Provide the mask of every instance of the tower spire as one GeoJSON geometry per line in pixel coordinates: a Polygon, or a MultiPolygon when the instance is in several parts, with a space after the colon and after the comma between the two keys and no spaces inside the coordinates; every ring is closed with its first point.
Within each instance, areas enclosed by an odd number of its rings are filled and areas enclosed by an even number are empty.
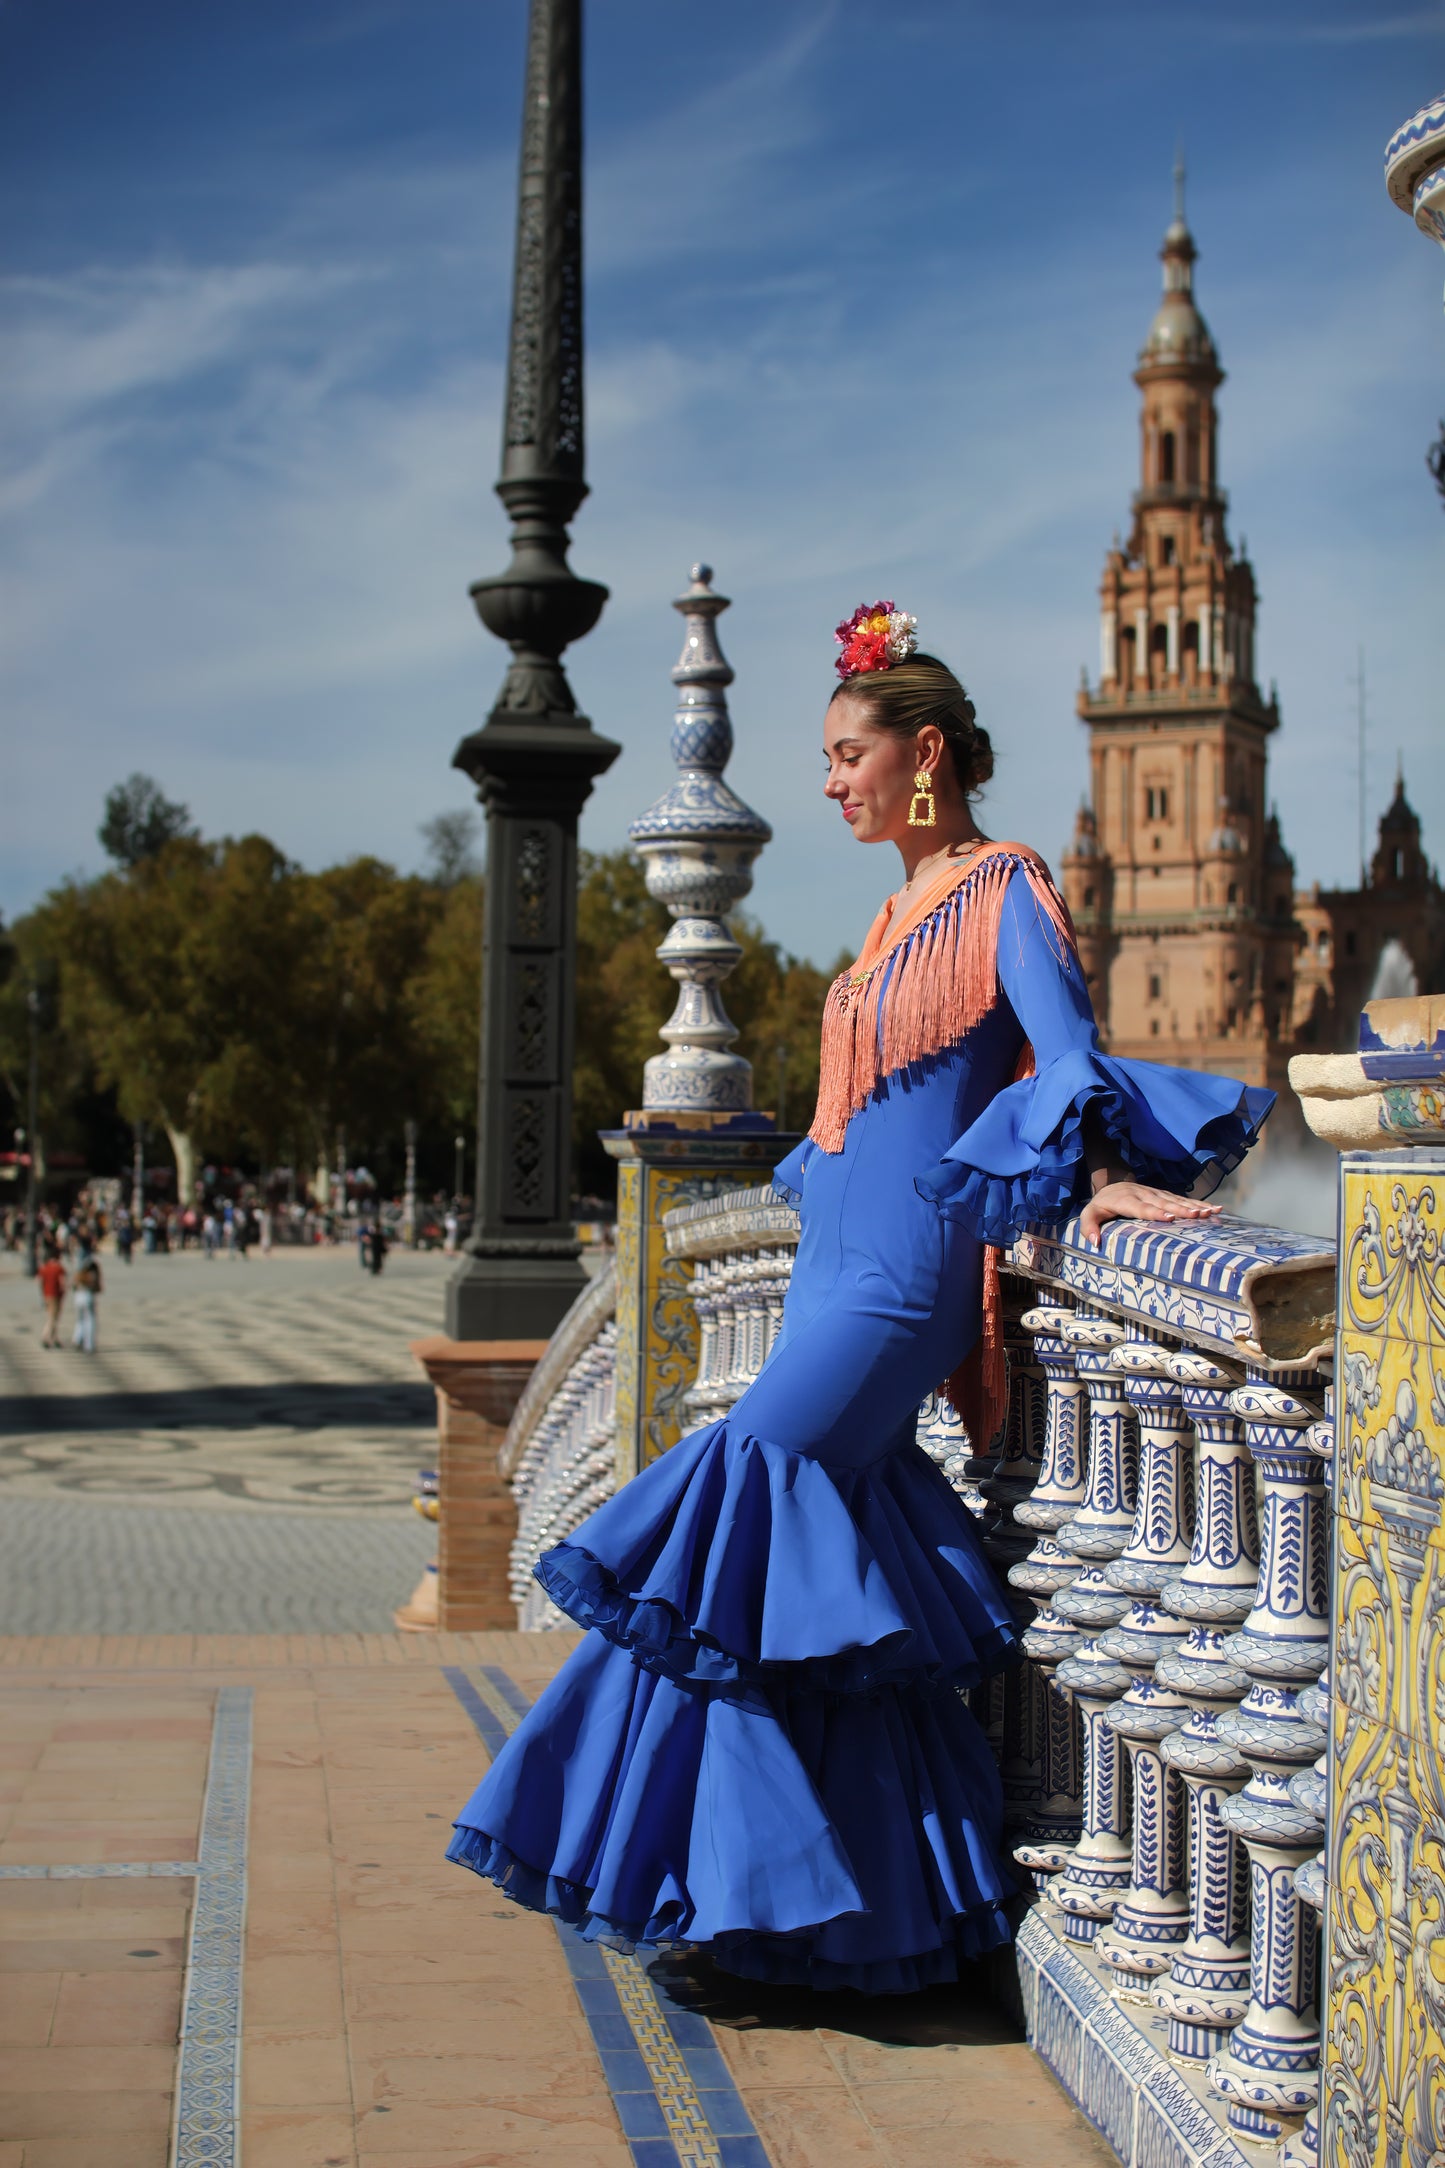
{"type": "Polygon", "coordinates": [[[1185,199],[1186,168],[1182,142],[1176,149],[1173,171],[1174,193],[1174,221],[1179,224],[1186,224],[1185,199]]]}

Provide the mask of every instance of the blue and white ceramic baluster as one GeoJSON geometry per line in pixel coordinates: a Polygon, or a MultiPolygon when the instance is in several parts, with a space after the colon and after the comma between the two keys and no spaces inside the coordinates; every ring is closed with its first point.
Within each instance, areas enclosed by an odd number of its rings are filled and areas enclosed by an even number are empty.
{"type": "MultiPolygon", "coordinates": [[[[1136,1421],[1124,1395],[1124,1374],[1112,1367],[1113,1352],[1126,1338],[1122,1327],[1100,1317],[1082,1317],[1065,1325],[1065,1337],[1074,1345],[1077,1374],[1086,1382],[1090,1397],[1090,1434],[1087,1490],[1083,1507],[1059,1532],[1060,1547],[1086,1561],[1084,1573],[1053,1599],[1052,1611],[1096,1635],[1120,1621],[1129,1599],[1105,1579],[1103,1567],[1127,1548],[1134,1522],[1137,1449],[1136,1421]]],[[[1107,1722],[1108,1709],[1130,1685],[1129,1672],[1091,1640],[1058,1666],[1057,1682],[1074,1696],[1083,1723],[1084,1805],[1081,1836],[1050,1894],[1064,1913],[1064,1933],[1070,1940],[1091,1941],[1131,1881],[1132,1855],[1127,1771],[1119,1737],[1107,1722]]]]}
{"type": "Polygon", "coordinates": [[[1064,1337],[1074,1348],[1076,1373],[1089,1392],[1089,1445],[1085,1497],[1078,1511],[1059,1527],[1056,1539],[1060,1551],[1083,1561],[1083,1571],[1053,1599],[1052,1612],[1091,1635],[1118,1623],[1129,1607],[1128,1598],[1107,1576],[1104,1568],[1127,1549],[1135,1520],[1138,1452],[1136,1420],[1126,1398],[1124,1373],[1113,1368],[1113,1354],[1126,1338],[1123,1326],[1097,1316],[1082,1315],[1064,1322],[1064,1337]]]}
{"type": "Polygon", "coordinates": [[[1046,1443],[1046,1378],[1041,1365],[1035,1360],[1032,1336],[1024,1329],[1019,1311],[1007,1300],[1002,1323],[1008,1385],[1007,1413],[1000,1461],[980,1486],[986,1503],[984,1526],[985,1545],[997,1569],[1005,1573],[1010,1565],[1021,1561],[1029,1547],[1029,1539],[1016,1519],[1016,1508],[1030,1498],[1039,1480],[1046,1443]]]}
{"type": "Polygon", "coordinates": [[[1192,1430],[1182,1408],[1180,1384],[1167,1373],[1168,1348],[1129,1340],[1114,1351],[1113,1362],[1136,1414],[1140,1444],[1136,1514],[1130,1544],[1104,1570],[1107,1579],[1136,1598],[1120,1623],[1099,1636],[1097,1650],[1125,1666],[1131,1685],[1105,1717],[1129,1753],[1133,1783],[1133,1852],[1131,1881],[1095,1945],[1114,1973],[1114,1994],[1121,2000],[1147,2000],[1152,1982],[1169,1969],[1173,1949],[1185,1939],[1191,1918],[1186,1879],[1186,1821],[1183,1789],[1162,1758],[1162,1743],[1189,1717],[1189,1704],[1154,1672],[1157,1664],[1186,1634],[1185,1623],[1157,1602],[1163,1584],[1180,1573],[1190,1557],[1193,1513],[1192,1430]]]}
{"type": "Polygon", "coordinates": [[[1218,1718],[1237,1707],[1249,1688],[1249,1678],[1227,1652],[1229,1633],[1250,1611],[1258,1577],[1259,1551],[1254,1475],[1241,1420],[1229,1403],[1240,1373],[1190,1349],[1170,1355],[1165,1370],[1180,1386],[1183,1409],[1195,1428],[1196,1454],[1194,1539],[1189,1564],[1161,1590],[1161,1606],[1191,1628],[1185,1639],[1160,1658],[1155,1678],[1185,1699],[1193,1713],[1162,1743],[1162,1758],[1187,1787],[1190,1931],[1173,1952],[1170,1973],[1155,1985],[1150,1999],[1169,2019],[1168,2054],[1184,2066],[1204,2064],[1222,2045],[1247,2008],[1250,1982],[1249,1884],[1246,1858],[1219,1813],[1223,1802],[1249,1778],[1248,1763],[1218,1735],[1218,1718]]]}
{"type": "MultiPolygon", "coordinates": [[[[1034,1598],[1048,1598],[1078,1577],[1084,1562],[1060,1550],[1053,1538],[1056,1531],[1082,1507],[1086,1494],[1088,1403],[1085,1389],[1075,1374],[1073,1347],[1062,1336],[1063,1327],[1076,1313],[1055,1303],[1026,1310],[1020,1322],[1034,1337],[1035,1355],[1045,1383],[1045,1437],[1039,1478],[1030,1496],[1014,1506],[1014,1521],[1035,1531],[1037,1538],[1027,1558],[1008,1569],[1009,1584],[1034,1598]]],[[[1071,1631],[1069,1645],[1058,1652],[1060,1657],[1079,1645],[1079,1636],[1071,1631]]]]}
{"type": "MultiPolygon", "coordinates": [[[[1300,1689],[1298,1700],[1302,1715],[1322,1732],[1327,1744],[1313,1765],[1287,1780],[1292,1801],[1318,1824],[1322,1837],[1328,1841],[1328,1740],[1330,1729],[1330,1677],[1328,1665],[1316,1685],[1300,1689]]],[[[1293,1881],[1297,1893],[1322,1927],[1325,1919],[1327,1880],[1326,1852],[1323,1848],[1297,1868],[1293,1881]]],[[[1281,2168],[1318,2168],[1320,2100],[1308,2112],[1302,2129],[1284,2142],[1280,2150],[1281,2168]]],[[[1320,1462],[1327,1493],[1331,1486],[1334,1445],[1332,1390],[1325,1393],[1326,1417],[1306,1427],[1301,1436],[1320,1462]]]]}
{"type": "Polygon", "coordinates": [[[1071,1693],[1081,1718],[1083,1755],[1083,1807],[1080,1836],[1049,1890],[1063,1913],[1064,1935],[1072,1941],[1092,1941],[1130,1883],[1132,1870],[1129,1800],[1123,1752],[1119,1738],[1107,1721],[1112,1704],[1129,1687],[1129,1672],[1091,1643],[1058,1666],[1058,1683],[1071,1693]]]}
{"type": "MultiPolygon", "coordinates": [[[[1029,1534],[1015,1519],[1016,1508],[1028,1500],[1040,1477],[1046,1438],[1045,1374],[1034,1358],[1032,1336],[1022,1327],[1017,1282],[1006,1279],[1003,1323],[1009,1398],[1003,1457],[997,1470],[982,1486],[989,1505],[984,1545],[1000,1573],[1021,1561],[1030,1544],[1029,1534]]],[[[1037,1833],[1043,1796],[1046,1723],[1041,1701],[1046,1690],[1035,1667],[1026,1663],[1001,1673],[1001,1726],[999,1760],[1004,1796],[1005,1840],[1037,1833]]],[[[1021,1629],[1035,1617],[1032,1601],[1021,1593],[1013,1593],[1014,1615],[1021,1629]]]]}
{"type": "Polygon", "coordinates": [[[1075,1376],[1073,1347],[1061,1337],[1063,1325],[1076,1313],[1053,1302],[1026,1310],[1020,1322],[1034,1337],[1035,1354],[1045,1382],[1044,1444],[1039,1478],[1031,1494],[1013,1507],[1015,1522],[1038,1533],[1029,1557],[1008,1567],[1008,1582],[1031,1600],[1039,1614],[1025,1635],[1025,1677],[1032,1681],[1040,1747],[1039,1797],[1026,1826],[1026,1841],[1014,1847],[1014,1859],[1029,1872],[1041,1891],[1065,1865],[1079,1834],[1082,1814],[1082,1736],[1078,1707],[1052,1683],[1057,1662],[1083,1645],[1083,1633],[1053,1615],[1049,1599],[1083,1572],[1083,1562],[1059,1550],[1052,1534],[1082,1506],[1086,1492],[1087,1392],[1075,1376]]]}
{"type": "Polygon", "coordinates": [[[1232,1396],[1233,1408],[1244,1419],[1265,1494],[1263,1540],[1255,1605],[1227,1651],[1251,1677],[1251,1688],[1238,1710],[1220,1719],[1220,1732],[1249,1762],[1252,1774],[1243,1790],[1223,1803],[1221,1816],[1249,1851],[1252,1907],[1251,1996],[1245,2016],[1209,2065],[1209,2083],[1228,2103],[1228,2122],[1238,2135],[1261,2143],[1292,2136],[1318,2098],[1321,2037],[1317,2003],[1317,1939],[1312,1916],[1295,1889],[1294,1875],[1316,1849],[1320,1825],[1291,1799],[1287,1781],[1321,1752],[1326,1738],[1299,1707],[1298,1689],[1317,1681],[1328,1651],[1328,1519],[1322,1465],[1302,1434],[1321,1411],[1300,1393],[1321,1388],[1316,1372],[1275,1372],[1270,1379],[1254,1374],[1232,1396]]]}

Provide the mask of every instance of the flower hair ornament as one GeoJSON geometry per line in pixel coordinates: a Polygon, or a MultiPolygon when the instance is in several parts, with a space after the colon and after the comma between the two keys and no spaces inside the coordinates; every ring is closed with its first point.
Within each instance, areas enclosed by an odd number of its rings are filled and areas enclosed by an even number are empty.
{"type": "Polygon", "coordinates": [[[834,664],[840,679],[845,681],[859,674],[886,670],[906,661],[916,650],[916,617],[897,610],[891,600],[880,600],[870,605],[859,605],[850,619],[836,626],[835,639],[841,651],[834,664]]]}

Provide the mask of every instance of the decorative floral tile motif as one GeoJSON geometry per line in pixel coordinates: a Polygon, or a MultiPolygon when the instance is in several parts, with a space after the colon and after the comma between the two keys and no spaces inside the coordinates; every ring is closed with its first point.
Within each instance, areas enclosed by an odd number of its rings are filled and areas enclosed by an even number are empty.
{"type": "MultiPolygon", "coordinates": [[[[1445,2143],[1445,1773],[1437,1714],[1431,1735],[1410,1741],[1391,1725],[1358,1722],[1337,1729],[1327,1959],[1321,2168],[1433,2168],[1445,2143]]],[[[1436,1702],[1445,1684],[1445,1642],[1437,1635],[1431,1671],[1436,1702]]]]}
{"type": "Polygon", "coordinates": [[[1421,1151],[1397,1154],[1347,1155],[1342,1161],[1341,1327],[1345,1334],[1402,1340],[1431,1358],[1430,1371],[1445,1361],[1445,1152],[1421,1151]]]}
{"type": "Polygon", "coordinates": [[[618,1483],[624,1482],[672,1446],[688,1426],[683,1401],[698,1364],[698,1325],[692,1297],[692,1264],[668,1250],[662,1216],[673,1209],[737,1187],[736,1172],[718,1175],[691,1168],[625,1160],[620,1164],[616,1266],[618,1335],[617,1374],[618,1483]]]}
{"type": "Polygon", "coordinates": [[[1445,2154],[1445,1252],[1445,1151],[1346,1154],[1341,1163],[1341,1279],[1337,1382],[1338,1459],[1335,1498],[1330,1828],[1320,2168],[1432,2168],[1445,2154]]]}
{"type": "Polygon", "coordinates": [[[1406,1578],[1417,1574],[1423,1547],[1445,1545],[1445,1348],[1382,1337],[1372,1338],[1348,1327],[1341,1330],[1339,1348],[1337,1510],[1362,1528],[1384,1530],[1394,1568],[1406,1578]]]}

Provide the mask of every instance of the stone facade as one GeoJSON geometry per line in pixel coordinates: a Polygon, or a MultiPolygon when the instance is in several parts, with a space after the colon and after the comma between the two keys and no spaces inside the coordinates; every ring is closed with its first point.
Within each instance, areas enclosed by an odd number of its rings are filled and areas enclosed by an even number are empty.
{"type": "Polygon", "coordinates": [[[1077,698],[1090,739],[1090,792],[1060,866],[1105,1042],[1116,1053],[1234,1075],[1284,1092],[1290,1052],[1352,1046],[1359,1009],[1373,990],[1400,993],[1445,984],[1445,895],[1421,848],[1420,827],[1399,782],[1365,886],[1357,892],[1295,889],[1294,865],[1268,797],[1268,743],[1281,721],[1276,693],[1263,694],[1255,677],[1256,582],[1245,551],[1231,544],[1218,467],[1216,393],[1224,373],[1192,291],[1196,250],[1180,204],[1163,242],[1164,293],[1133,374],[1141,393],[1141,471],[1128,538],[1108,551],[1102,583],[1099,675],[1077,698]],[[1397,984],[1376,986],[1382,956],[1394,941],[1397,984]]]}

